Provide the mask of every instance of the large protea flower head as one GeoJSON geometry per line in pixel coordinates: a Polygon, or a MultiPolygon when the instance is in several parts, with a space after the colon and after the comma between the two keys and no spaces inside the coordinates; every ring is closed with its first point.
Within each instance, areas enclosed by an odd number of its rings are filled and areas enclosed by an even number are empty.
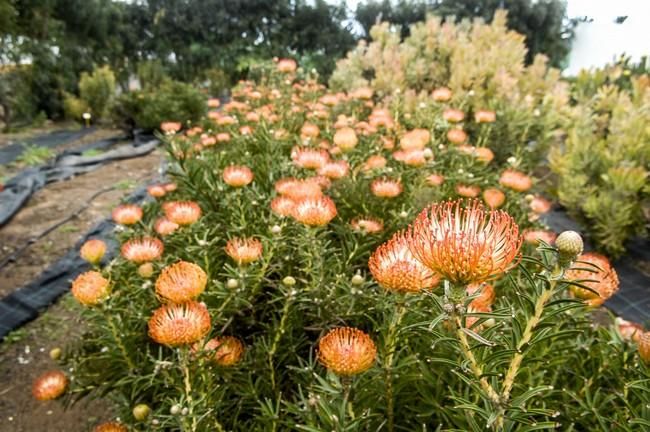
{"type": "Polygon", "coordinates": [[[330,160],[328,152],[324,150],[306,147],[301,147],[295,146],[291,152],[291,157],[295,165],[307,169],[319,169],[326,165],[330,160]]]}
{"type": "Polygon", "coordinates": [[[366,371],[373,365],[376,357],[376,347],[370,336],[358,329],[347,327],[333,329],[320,339],[317,354],[318,360],[329,370],[338,375],[347,376],[357,375],[366,371]]]}
{"type": "Polygon", "coordinates": [[[225,183],[233,187],[241,187],[245,186],[249,184],[253,181],[254,175],[251,169],[245,166],[237,166],[233,165],[228,167],[224,169],[223,174],[223,179],[225,183]]]}
{"type": "Polygon", "coordinates": [[[135,224],[141,220],[143,216],[143,212],[142,208],[136,205],[132,204],[123,204],[116,207],[112,212],[112,218],[117,224],[126,225],[131,225],[135,224]]]}
{"type": "Polygon", "coordinates": [[[432,204],[423,210],[410,227],[408,234],[409,248],[416,258],[432,271],[440,275],[451,283],[460,286],[487,281],[510,269],[519,251],[522,241],[517,224],[508,213],[498,210],[486,210],[478,200],[470,200],[465,207],[466,201],[459,200],[432,204]]]}
{"type": "Polygon", "coordinates": [[[210,330],[211,326],[211,319],[207,308],[204,304],[192,301],[186,303],[165,305],[155,310],[148,323],[149,332],[149,336],[157,343],[171,347],[194,344],[204,337],[205,337],[210,330]]]}
{"type": "Polygon", "coordinates": [[[309,226],[323,226],[329,223],[337,214],[336,206],[332,199],[326,196],[322,196],[318,197],[311,197],[302,199],[296,202],[292,212],[292,215],[295,220],[309,226]]]}
{"type": "Polygon", "coordinates": [[[439,277],[415,258],[409,249],[407,239],[403,232],[398,232],[387,242],[378,247],[370,258],[368,264],[370,270],[375,280],[384,288],[390,291],[403,292],[415,292],[434,287],[439,283],[439,277]]]}
{"type": "Polygon", "coordinates": [[[80,250],[80,256],[86,261],[92,264],[98,264],[101,260],[105,254],[107,248],[105,243],[101,240],[97,239],[92,239],[85,242],[82,246],[80,250]]]}
{"type": "Polygon", "coordinates": [[[65,374],[59,370],[55,370],[44,373],[35,380],[32,387],[32,394],[37,400],[44,401],[56,399],[64,393],[68,385],[68,380],[65,374]]]}
{"type": "Polygon", "coordinates": [[[218,365],[224,367],[232,366],[240,362],[243,356],[244,350],[244,345],[238,338],[231,336],[223,336],[221,337],[216,337],[206,342],[205,345],[196,344],[191,350],[195,353],[202,353],[208,356],[209,359],[218,365]]]}
{"type": "Polygon", "coordinates": [[[568,280],[578,282],[592,290],[586,289],[573,285],[570,289],[574,296],[584,300],[589,306],[600,306],[619,289],[619,277],[607,258],[599,253],[589,252],[579,256],[573,268],[566,271],[564,276],[568,280]]]}
{"type": "Polygon", "coordinates": [[[71,291],[76,300],[82,304],[88,306],[96,305],[102,302],[110,293],[110,282],[102,276],[99,272],[93,271],[82,273],[73,281],[71,291]]]}
{"type": "Polygon", "coordinates": [[[159,239],[152,237],[143,237],[129,240],[122,245],[121,250],[121,255],[127,260],[139,264],[152,261],[160,257],[164,250],[164,245],[159,239]]]}
{"type": "Polygon", "coordinates": [[[175,303],[182,303],[196,298],[204,291],[207,283],[207,275],[202,268],[195,264],[184,261],[180,261],[176,263],[168,266],[163,269],[155,284],[156,293],[167,301],[175,303]]]}
{"type": "Polygon", "coordinates": [[[201,208],[196,202],[190,201],[171,201],[163,204],[162,207],[167,219],[181,226],[189,225],[195,223],[201,216],[201,208]]]}
{"type": "Polygon", "coordinates": [[[245,265],[257,260],[261,257],[263,250],[263,246],[260,240],[253,238],[241,238],[235,237],[228,241],[225,248],[226,254],[229,256],[240,265],[245,265]]]}

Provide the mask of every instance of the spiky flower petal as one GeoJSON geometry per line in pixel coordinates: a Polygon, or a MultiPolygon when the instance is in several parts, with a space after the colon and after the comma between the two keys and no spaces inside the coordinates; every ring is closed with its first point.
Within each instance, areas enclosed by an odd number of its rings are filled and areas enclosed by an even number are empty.
{"type": "Polygon", "coordinates": [[[338,375],[347,376],[357,375],[366,371],[373,365],[376,357],[376,346],[370,337],[365,333],[358,329],[347,327],[333,329],[320,339],[317,354],[319,361],[328,369],[338,375]]]}
{"type": "Polygon", "coordinates": [[[156,281],[155,288],[157,294],[169,302],[178,303],[182,303],[196,298],[204,291],[207,283],[207,275],[202,268],[195,264],[183,261],[180,261],[164,268],[156,281]]]}
{"type": "Polygon", "coordinates": [[[423,210],[411,226],[408,233],[410,250],[424,265],[450,282],[460,286],[487,281],[510,269],[519,251],[522,241],[517,224],[511,216],[502,211],[487,211],[480,202],[472,199],[465,208],[463,199],[449,202],[436,203],[423,210]]]}
{"type": "Polygon", "coordinates": [[[206,336],[210,330],[211,324],[211,319],[208,310],[204,304],[193,301],[185,303],[164,305],[155,310],[148,323],[149,332],[149,336],[157,343],[171,347],[193,344],[206,336]]]}

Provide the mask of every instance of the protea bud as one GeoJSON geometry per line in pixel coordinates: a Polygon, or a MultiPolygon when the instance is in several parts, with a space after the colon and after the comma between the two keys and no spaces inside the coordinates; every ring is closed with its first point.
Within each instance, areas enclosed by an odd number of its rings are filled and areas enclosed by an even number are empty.
{"type": "Polygon", "coordinates": [[[105,254],[106,250],[106,244],[102,240],[96,239],[92,239],[85,242],[82,246],[80,250],[80,254],[83,259],[91,264],[98,264],[101,260],[105,254]]]}
{"type": "Polygon", "coordinates": [[[556,239],[555,243],[560,255],[561,265],[565,265],[573,261],[583,252],[584,244],[581,235],[574,231],[564,231],[556,239]]]}
{"type": "Polygon", "coordinates": [[[54,347],[49,353],[49,355],[51,359],[56,361],[56,360],[60,359],[60,358],[62,354],[62,349],[58,347],[54,347]]]}
{"type": "Polygon", "coordinates": [[[132,412],[135,419],[139,421],[144,421],[148,417],[151,412],[151,408],[148,405],[144,404],[138,404],[133,408],[132,412]]]}
{"type": "Polygon", "coordinates": [[[58,369],[54,371],[46,372],[35,381],[32,388],[32,394],[37,400],[44,401],[56,399],[64,393],[68,384],[68,380],[64,373],[58,369]]]}

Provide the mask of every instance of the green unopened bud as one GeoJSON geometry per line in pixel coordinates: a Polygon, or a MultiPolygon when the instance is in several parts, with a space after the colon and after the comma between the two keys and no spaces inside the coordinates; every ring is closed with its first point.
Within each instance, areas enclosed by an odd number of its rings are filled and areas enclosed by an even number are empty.
{"type": "Polygon", "coordinates": [[[237,279],[231,278],[227,280],[226,284],[227,288],[231,289],[235,289],[239,286],[239,282],[237,279]]]}
{"type": "Polygon", "coordinates": [[[176,404],[177,405],[173,405],[170,409],[170,413],[173,415],[178,415],[181,411],[182,409],[180,405],[176,404]]]}
{"type": "Polygon", "coordinates": [[[560,253],[561,257],[570,259],[574,259],[583,252],[584,245],[581,235],[574,231],[563,231],[557,238],[555,242],[557,248],[560,253]]]}
{"type": "Polygon", "coordinates": [[[154,269],[153,264],[149,263],[144,263],[138,267],[138,274],[143,278],[149,278],[153,275],[154,271],[154,269]]]}
{"type": "Polygon", "coordinates": [[[275,225],[271,227],[271,231],[273,234],[277,234],[281,233],[282,229],[279,225],[275,225]]]}
{"type": "Polygon", "coordinates": [[[296,283],[296,281],[294,277],[290,276],[286,276],[282,281],[284,285],[289,286],[294,286],[296,283]]]}
{"type": "Polygon", "coordinates": [[[62,354],[62,349],[58,347],[54,347],[50,352],[49,355],[51,359],[56,361],[56,360],[60,359],[60,358],[62,354]]]}
{"type": "Polygon", "coordinates": [[[357,286],[362,285],[364,282],[365,281],[363,276],[359,274],[355,274],[352,278],[351,281],[352,285],[357,286]]]}
{"type": "Polygon", "coordinates": [[[148,405],[144,404],[138,404],[133,408],[132,412],[135,419],[139,421],[144,421],[149,415],[151,411],[150,407],[148,405]]]}

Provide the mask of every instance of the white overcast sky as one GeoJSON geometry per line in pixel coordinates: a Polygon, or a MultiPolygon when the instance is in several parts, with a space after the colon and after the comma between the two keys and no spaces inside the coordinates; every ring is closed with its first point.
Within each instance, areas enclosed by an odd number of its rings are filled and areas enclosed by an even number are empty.
{"type": "MultiPolygon", "coordinates": [[[[568,0],[568,17],[579,17],[586,16],[594,20],[589,23],[581,23],[576,32],[576,36],[568,67],[564,73],[574,74],[583,68],[597,67],[612,61],[614,57],[624,52],[637,59],[642,55],[650,55],[650,0],[568,0]],[[615,24],[614,20],[619,16],[629,16],[623,24],[615,24]]],[[[346,3],[352,11],[364,0],[347,0],[346,3]]],[[[340,4],[340,0],[327,0],[334,4],[340,4]]]]}

